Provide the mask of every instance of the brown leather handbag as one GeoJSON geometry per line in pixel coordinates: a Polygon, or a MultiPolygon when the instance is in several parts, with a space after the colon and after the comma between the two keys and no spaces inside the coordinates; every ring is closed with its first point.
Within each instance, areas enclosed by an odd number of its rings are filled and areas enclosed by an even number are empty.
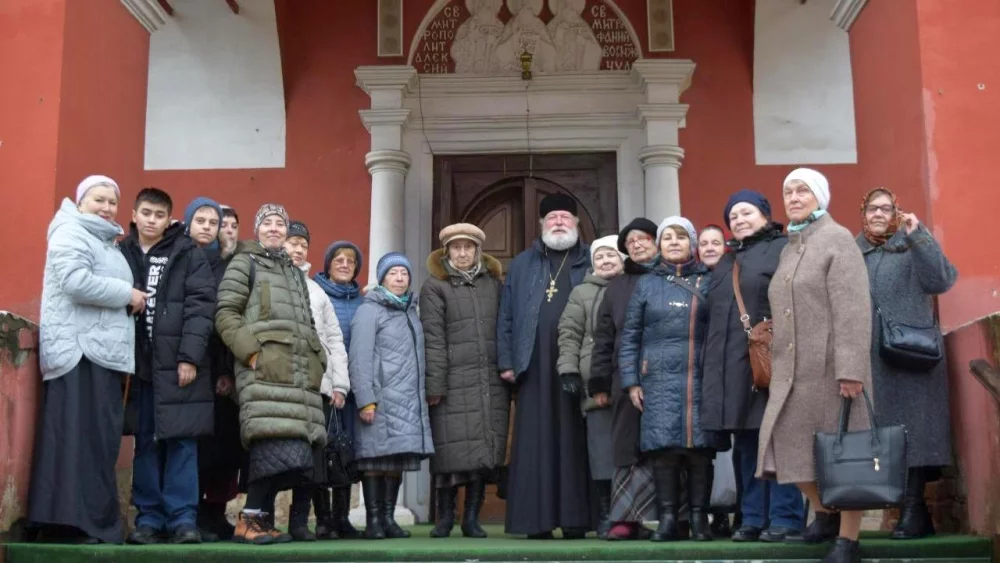
{"type": "Polygon", "coordinates": [[[739,286],[739,278],[740,268],[739,261],[734,258],[733,273],[733,288],[740,315],[740,320],[748,337],[749,353],[754,390],[768,388],[771,380],[771,354],[773,333],[772,331],[773,321],[767,318],[751,327],[750,321],[739,286]]]}

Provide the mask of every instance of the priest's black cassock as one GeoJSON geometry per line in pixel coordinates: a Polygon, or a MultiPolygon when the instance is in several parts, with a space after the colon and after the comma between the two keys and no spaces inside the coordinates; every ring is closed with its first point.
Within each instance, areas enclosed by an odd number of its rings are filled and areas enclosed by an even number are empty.
{"type": "Polygon", "coordinates": [[[506,533],[536,535],[560,528],[580,532],[593,529],[596,518],[591,500],[585,421],[580,415],[578,398],[563,392],[556,368],[558,353],[558,322],[574,285],[580,282],[589,264],[589,249],[580,243],[566,251],[554,251],[537,242],[526,253],[537,253],[532,260],[512,263],[508,278],[512,283],[507,294],[511,307],[527,306],[529,311],[537,301],[537,325],[533,342],[514,336],[511,341],[533,346],[526,371],[517,374],[517,398],[506,509],[506,533]],[[520,265],[539,271],[519,272],[513,271],[520,265]],[[554,277],[556,292],[547,292],[554,277]]]}

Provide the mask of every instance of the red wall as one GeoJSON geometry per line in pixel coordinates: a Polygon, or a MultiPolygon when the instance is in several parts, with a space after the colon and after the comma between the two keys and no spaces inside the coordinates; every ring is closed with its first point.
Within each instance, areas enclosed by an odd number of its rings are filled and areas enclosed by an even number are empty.
{"type": "MultiPolygon", "coordinates": [[[[268,198],[284,203],[292,216],[308,222],[315,240],[312,261],[317,264],[324,245],[337,238],[351,238],[367,248],[370,180],[362,162],[371,142],[356,111],[368,106],[368,97],[355,85],[354,68],[365,64],[406,64],[406,58],[376,58],[375,2],[330,3],[323,0],[276,0],[284,75],[287,113],[287,148],[285,169],[165,171],[146,172],[144,182],[170,190],[180,208],[197,195],[209,195],[237,208],[243,221],[242,237],[249,237],[253,212],[268,198]]],[[[674,0],[677,51],[669,56],[694,60],[697,64],[692,85],[681,100],[691,106],[680,140],[687,154],[681,169],[682,208],[697,224],[718,223],[728,194],[747,186],[766,192],[780,218],[780,184],[792,166],[755,166],[752,104],[754,3],[725,0],[674,0]]],[[[905,200],[917,202],[922,188],[915,181],[918,157],[907,154],[863,182],[860,167],[852,165],[818,166],[830,179],[833,192],[832,213],[853,229],[857,226],[858,201],[865,191],[877,184],[895,186],[905,200]]],[[[405,3],[404,24],[406,50],[433,0],[417,0],[405,3]]],[[[645,43],[646,13],[644,0],[618,1],[645,43]]],[[[877,103],[860,135],[883,131],[890,115],[879,117],[877,103]]],[[[878,76],[878,69],[871,66],[866,75],[878,76]]]]}

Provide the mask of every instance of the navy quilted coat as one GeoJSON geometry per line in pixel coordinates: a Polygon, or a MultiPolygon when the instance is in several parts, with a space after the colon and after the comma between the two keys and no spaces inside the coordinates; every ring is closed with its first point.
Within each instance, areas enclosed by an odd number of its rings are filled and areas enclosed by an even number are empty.
{"type": "Polygon", "coordinates": [[[622,333],[619,366],[623,390],[641,384],[644,396],[644,410],[641,421],[640,449],[645,452],[667,448],[700,448],[712,447],[700,426],[700,411],[702,376],[700,365],[709,312],[703,299],[708,286],[708,270],[703,264],[691,262],[683,265],[663,264],[639,281],[629,303],[622,333]],[[687,285],[699,294],[699,298],[677,283],[687,285]]]}
{"type": "Polygon", "coordinates": [[[365,459],[400,454],[413,454],[424,457],[434,453],[426,396],[424,336],[415,297],[412,295],[406,308],[374,289],[367,294],[352,321],[352,334],[349,352],[349,370],[351,387],[359,408],[375,402],[378,407],[372,424],[359,423],[355,427],[355,452],[358,459],[365,459]]]}

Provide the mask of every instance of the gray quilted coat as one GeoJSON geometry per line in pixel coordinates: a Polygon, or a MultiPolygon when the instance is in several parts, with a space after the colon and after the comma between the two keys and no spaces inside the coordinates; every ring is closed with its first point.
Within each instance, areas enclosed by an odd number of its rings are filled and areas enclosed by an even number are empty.
{"type": "Polygon", "coordinates": [[[378,408],[372,424],[359,423],[355,427],[355,452],[358,460],[399,454],[432,455],[434,450],[426,400],[424,338],[415,297],[411,295],[409,304],[404,307],[383,294],[376,288],[369,292],[352,320],[349,359],[350,384],[359,408],[375,403],[378,408]]]}
{"type": "Polygon", "coordinates": [[[420,310],[424,333],[427,368],[427,395],[444,397],[441,402],[429,410],[436,452],[431,461],[431,472],[437,474],[482,470],[502,466],[505,460],[510,400],[508,388],[499,376],[496,361],[496,322],[499,305],[501,263],[489,255],[483,255],[483,266],[473,280],[469,281],[445,264],[445,252],[440,249],[431,254],[426,263],[431,276],[421,288],[420,310]]]}
{"type": "Polygon", "coordinates": [[[125,310],[131,297],[133,278],[127,262],[114,242],[123,232],[119,225],[108,222],[93,214],[81,214],[71,200],[65,199],[48,227],[48,246],[43,282],[40,324],[40,365],[44,381],[54,379],[69,373],[85,355],[90,361],[107,369],[124,373],[134,373],[135,335],[134,323],[125,310]]]}

